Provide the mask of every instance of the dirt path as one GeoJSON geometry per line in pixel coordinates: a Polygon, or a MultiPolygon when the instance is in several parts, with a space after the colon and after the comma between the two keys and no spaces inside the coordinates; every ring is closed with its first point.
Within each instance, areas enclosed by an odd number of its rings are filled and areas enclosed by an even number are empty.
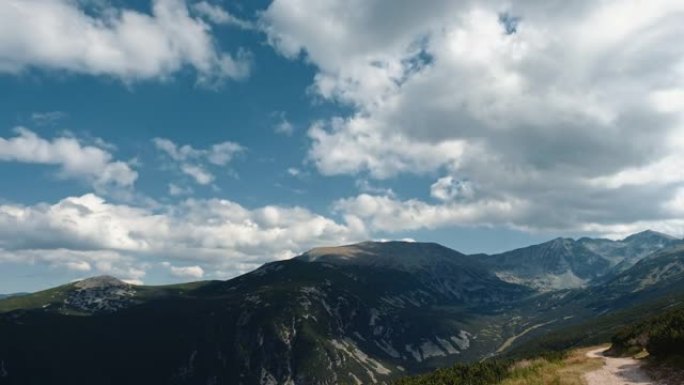
{"type": "Polygon", "coordinates": [[[602,358],[606,364],[602,368],[585,374],[584,377],[589,385],[656,385],[640,367],[640,362],[631,358],[621,358],[609,357],[602,355],[606,348],[600,348],[587,352],[586,356],[590,358],[602,358]]]}
{"type": "Polygon", "coordinates": [[[498,354],[502,352],[512,345],[513,342],[519,338],[532,331],[540,327],[545,326],[556,321],[553,320],[548,322],[534,325],[524,330],[520,333],[509,338],[496,350],[495,354],[498,354]]]}

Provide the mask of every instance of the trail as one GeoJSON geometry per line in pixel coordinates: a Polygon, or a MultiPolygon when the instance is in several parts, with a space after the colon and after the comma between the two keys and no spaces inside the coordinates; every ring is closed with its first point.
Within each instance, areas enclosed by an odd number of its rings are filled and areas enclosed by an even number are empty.
{"type": "Polygon", "coordinates": [[[632,358],[623,358],[609,357],[602,355],[606,348],[600,348],[587,352],[586,356],[590,358],[600,358],[604,360],[605,364],[602,368],[585,374],[584,377],[588,385],[658,385],[650,379],[641,367],[640,362],[632,358]]]}
{"type": "Polygon", "coordinates": [[[545,326],[556,321],[553,320],[548,322],[534,325],[527,328],[520,333],[509,338],[496,350],[495,354],[498,354],[502,352],[512,345],[517,339],[534,330],[540,327],[545,326]]]}

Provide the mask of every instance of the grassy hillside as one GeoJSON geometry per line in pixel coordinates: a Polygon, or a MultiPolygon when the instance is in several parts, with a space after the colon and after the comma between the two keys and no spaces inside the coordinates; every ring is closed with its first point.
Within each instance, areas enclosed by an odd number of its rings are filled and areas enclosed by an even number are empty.
{"type": "Polygon", "coordinates": [[[584,355],[589,349],[585,348],[567,352],[551,352],[531,359],[513,360],[492,360],[470,364],[462,364],[442,369],[423,375],[405,378],[397,381],[393,385],[525,385],[583,385],[582,375],[587,372],[595,370],[602,366],[601,360],[588,358],[584,355]]]}

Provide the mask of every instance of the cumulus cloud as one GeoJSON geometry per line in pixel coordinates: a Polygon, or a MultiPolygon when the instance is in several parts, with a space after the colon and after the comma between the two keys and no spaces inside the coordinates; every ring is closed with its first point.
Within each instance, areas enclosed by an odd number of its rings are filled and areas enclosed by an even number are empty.
{"type": "Polygon", "coordinates": [[[0,72],[17,73],[33,68],[56,70],[93,75],[106,75],[126,81],[149,79],[164,79],[185,67],[195,69],[200,83],[212,83],[228,78],[240,79],[249,75],[249,57],[243,53],[232,55],[221,51],[214,40],[210,26],[200,19],[190,16],[185,0],[152,0],[151,14],[107,5],[86,10],[82,6],[82,2],[66,0],[7,0],[0,3],[0,72]]]}
{"type": "Polygon", "coordinates": [[[137,172],[127,163],[115,160],[109,151],[99,146],[84,144],[74,137],[59,137],[48,140],[25,128],[20,127],[15,129],[17,135],[7,139],[0,137],[0,161],[53,165],[58,166],[60,177],[82,179],[92,184],[97,190],[101,191],[111,187],[127,188],[132,186],[138,177],[137,172]]]}
{"type": "MultiPolygon", "coordinates": [[[[388,233],[440,228],[451,226],[475,226],[482,227],[503,226],[527,232],[562,231],[570,228],[574,231],[589,234],[596,234],[615,239],[620,239],[645,229],[651,229],[684,238],[684,221],[681,216],[684,211],[684,190],[680,190],[679,194],[670,200],[658,203],[653,209],[648,205],[629,212],[619,211],[631,199],[619,197],[617,202],[612,202],[609,194],[592,196],[596,199],[595,204],[574,215],[567,210],[551,210],[528,200],[512,197],[497,200],[492,198],[469,201],[451,201],[434,204],[417,199],[402,200],[388,195],[361,194],[357,196],[338,200],[334,205],[335,209],[343,215],[349,224],[357,221],[367,226],[369,233],[379,231],[388,233]]],[[[567,199],[574,208],[578,203],[567,199]]]]}
{"type": "Polygon", "coordinates": [[[204,200],[188,199],[176,205],[159,205],[153,209],[112,203],[93,193],[81,196],[66,198],[53,204],[44,203],[34,205],[0,204],[0,261],[43,263],[79,271],[86,271],[86,264],[91,267],[89,271],[105,272],[132,279],[142,279],[152,263],[165,261],[178,268],[174,273],[199,278],[199,271],[221,271],[224,278],[251,270],[268,261],[291,257],[314,246],[347,243],[366,239],[365,228],[357,221],[341,223],[299,207],[266,206],[252,209],[248,209],[232,201],[213,199],[204,200]]]}
{"type": "Polygon", "coordinates": [[[308,134],[313,143],[309,156],[314,162],[320,172],[325,175],[354,174],[366,171],[374,178],[383,179],[402,173],[422,174],[437,169],[445,164],[456,165],[463,154],[465,147],[465,142],[461,140],[450,140],[434,144],[415,142],[404,136],[390,134],[370,128],[367,121],[360,119],[345,120],[336,118],[327,123],[319,122],[310,127],[308,134]]]}
{"type": "Polygon", "coordinates": [[[336,202],[334,206],[336,210],[342,212],[350,222],[353,218],[368,224],[371,229],[377,231],[394,232],[423,229],[433,229],[446,226],[460,226],[494,224],[511,224],[526,212],[526,202],[507,200],[482,200],[477,202],[464,204],[455,202],[435,205],[416,199],[411,199],[403,201],[388,195],[373,195],[364,193],[355,197],[343,199],[336,202]]]}
{"type": "Polygon", "coordinates": [[[353,108],[350,114],[315,123],[309,129],[311,161],[323,175],[349,174],[382,179],[404,174],[455,175],[469,183],[454,186],[454,180],[442,179],[431,186],[432,196],[446,203],[434,205],[418,200],[397,200],[381,195],[361,195],[343,201],[342,207],[358,208],[375,202],[377,210],[362,217],[383,228],[393,227],[380,218],[389,213],[402,217],[400,206],[417,218],[432,224],[503,224],[522,228],[597,229],[606,232],[636,223],[673,222],[672,214],[663,208],[683,184],[684,137],[684,46],[678,43],[683,32],[684,3],[680,1],[531,2],[471,1],[458,2],[432,0],[427,3],[396,2],[387,0],[361,1],[320,0],[313,4],[299,0],[275,0],[263,14],[260,22],[271,43],[282,55],[294,59],[303,57],[319,69],[310,88],[321,98],[353,108]],[[452,199],[469,195],[467,202],[452,199]]]}
{"type": "Polygon", "coordinates": [[[246,149],[242,146],[236,143],[228,141],[215,144],[206,149],[197,149],[189,145],[184,145],[180,146],[168,139],[162,138],[154,138],[153,142],[157,149],[163,152],[172,160],[176,162],[181,172],[193,178],[195,182],[201,185],[208,185],[214,181],[215,177],[211,172],[206,169],[205,164],[211,164],[217,166],[225,166],[229,164],[237,154],[243,153],[246,149]]]}

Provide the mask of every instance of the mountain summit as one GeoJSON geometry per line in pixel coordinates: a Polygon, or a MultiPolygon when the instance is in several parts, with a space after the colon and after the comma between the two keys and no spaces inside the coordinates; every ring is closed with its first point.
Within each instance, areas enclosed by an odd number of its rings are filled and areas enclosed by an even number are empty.
{"type": "Polygon", "coordinates": [[[315,248],[296,258],[303,261],[326,263],[337,265],[346,265],[369,266],[399,270],[408,272],[431,267],[437,264],[473,263],[472,259],[461,253],[441,245],[434,243],[406,242],[402,241],[377,242],[368,241],[356,244],[336,247],[327,247],[315,248]]]}
{"type": "Polygon", "coordinates": [[[106,275],[102,275],[81,280],[74,283],[74,286],[80,289],[96,289],[116,287],[123,287],[130,286],[129,284],[114,277],[106,275]]]}
{"type": "Polygon", "coordinates": [[[681,240],[671,235],[656,231],[648,229],[641,232],[630,235],[623,239],[622,242],[662,242],[681,241],[681,240]]]}

